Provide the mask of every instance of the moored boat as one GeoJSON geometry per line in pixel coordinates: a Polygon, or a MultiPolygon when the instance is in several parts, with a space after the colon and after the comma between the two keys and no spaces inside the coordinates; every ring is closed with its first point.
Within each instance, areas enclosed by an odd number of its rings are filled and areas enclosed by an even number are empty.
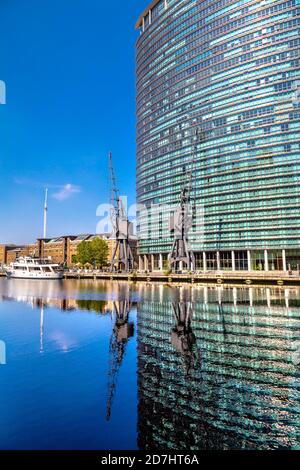
{"type": "Polygon", "coordinates": [[[6,270],[6,275],[8,278],[25,279],[45,279],[58,280],[63,278],[64,272],[61,266],[57,264],[51,262],[51,260],[43,259],[39,259],[28,257],[21,257],[11,264],[6,270]]]}

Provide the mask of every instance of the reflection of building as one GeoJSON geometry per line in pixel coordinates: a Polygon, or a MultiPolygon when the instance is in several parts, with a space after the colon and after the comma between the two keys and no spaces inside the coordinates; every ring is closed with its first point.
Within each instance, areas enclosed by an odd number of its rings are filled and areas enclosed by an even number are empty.
{"type": "Polygon", "coordinates": [[[137,192],[139,206],[146,206],[139,219],[140,253],[140,267],[147,269],[162,269],[173,242],[169,227],[170,214],[179,204],[181,187],[187,173],[194,170],[193,194],[199,213],[203,213],[203,220],[194,220],[194,230],[190,234],[190,242],[196,254],[196,267],[200,270],[285,270],[300,267],[300,224],[299,201],[300,196],[299,123],[299,34],[299,0],[204,1],[154,0],[138,19],[137,28],[141,31],[137,43],[137,192]],[[149,208],[154,203],[158,209],[149,215],[149,208]]]}
{"type": "Polygon", "coordinates": [[[65,312],[70,312],[74,310],[78,310],[96,313],[96,314],[107,315],[111,313],[110,307],[108,302],[104,301],[96,300],[90,300],[70,299],[40,298],[30,295],[17,295],[13,297],[6,295],[2,295],[0,292],[0,300],[13,300],[27,303],[34,307],[42,308],[55,308],[61,310],[65,312]]]}
{"type": "Polygon", "coordinates": [[[289,298],[290,291],[260,290],[223,289],[202,288],[193,290],[189,300],[187,288],[187,301],[193,302],[193,318],[191,326],[201,360],[197,368],[190,368],[188,376],[182,365],[182,352],[172,346],[172,334],[174,330],[173,299],[160,299],[159,289],[153,289],[153,295],[146,294],[147,301],[138,304],[139,434],[139,448],[150,450],[250,449],[295,448],[299,445],[299,404],[298,399],[299,377],[298,370],[292,362],[292,347],[300,332],[299,299],[289,298]]]}

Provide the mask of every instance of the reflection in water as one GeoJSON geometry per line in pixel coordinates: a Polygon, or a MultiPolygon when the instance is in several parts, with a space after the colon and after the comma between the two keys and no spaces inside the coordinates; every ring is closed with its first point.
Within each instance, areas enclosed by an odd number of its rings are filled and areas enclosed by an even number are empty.
{"type": "Polygon", "coordinates": [[[40,353],[43,354],[44,350],[44,305],[41,306],[40,315],[40,353]]]}
{"type": "Polygon", "coordinates": [[[183,296],[179,295],[177,301],[173,300],[172,305],[173,315],[176,323],[172,330],[171,341],[174,348],[181,354],[187,377],[193,367],[196,369],[199,365],[197,364],[199,355],[197,353],[197,341],[191,325],[193,313],[193,303],[183,296]]]}
{"type": "MultiPolygon", "coordinates": [[[[299,399],[299,369],[294,366],[292,359],[293,344],[296,338],[300,338],[300,320],[298,295],[289,301],[290,293],[268,289],[216,289],[203,287],[196,291],[183,288],[185,303],[180,302],[174,305],[174,301],[158,301],[157,292],[144,294],[148,298],[138,306],[139,405],[139,448],[146,449],[246,449],[298,448],[299,443],[300,414],[299,399]],[[182,357],[197,344],[201,351],[201,363],[196,367],[190,367],[188,376],[182,369],[182,357]],[[185,339],[182,344],[177,341],[181,333],[185,339]],[[178,328],[173,326],[174,309],[178,328]],[[289,303],[296,303],[298,308],[289,307],[289,303]],[[173,343],[181,354],[174,352],[173,343]],[[168,339],[172,330],[172,342],[168,339]]],[[[170,297],[178,296],[174,290],[170,297]]]]}
{"type": "MultiPolygon", "coordinates": [[[[16,300],[28,303],[40,311],[40,351],[46,358],[47,348],[43,346],[46,332],[45,317],[48,308],[58,308],[66,314],[60,316],[60,332],[64,333],[64,319],[70,318],[72,311],[93,312],[97,315],[97,326],[112,319],[112,326],[109,332],[100,328],[97,344],[105,333],[103,354],[110,350],[105,365],[109,359],[108,390],[103,404],[109,424],[97,423],[104,434],[113,421],[132,430],[138,429],[138,448],[150,450],[249,449],[295,449],[299,447],[300,416],[300,368],[300,298],[298,289],[214,287],[198,286],[173,288],[157,285],[129,285],[125,283],[71,282],[51,284],[0,282],[0,300],[16,300]],[[138,423],[126,415],[126,410],[119,406],[117,396],[124,396],[126,384],[118,380],[121,366],[129,377],[135,376],[137,363],[138,369],[138,423]],[[137,340],[137,358],[129,354],[124,362],[127,348],[137,340]],[[138,315],[136,339],[132,313],[136,307],[138,315]],[[118,410],[111,421],[112,405],[118,410]]],[[[87,357],[86,367],[92,367],[100,358],[95,354],[87,357]]],[[[83,327],[92,315],[81,315],[78,320],[83,327]]],[[[88,387],[98,384],[99,376],[94,375],[88,387]]],[[[81,421],[83,429],[89,430],[90,422],[81,421]]],[[[72,407],[72,419],[77,420],[76,408],[72,407]]],[[[80,416],[84,421],[85,409],[80,416]]],[[[80,407],[81,400],[75,403],[80,407]]]]}
{"type": "MultiPolygon", "coordinates": [[[[49,291],[48,283],[42,281],[44,288],[39,288],[42,286],[31,286],[28,292],[25,285],[17,284],[15,285],[16,289],[12,289],[7,293],[0,292],[0,300],[5,301],[13,301],[24,302],[34,307],[41,309],[41,333],[44,321],[44,312],[45,308],[57,308],[65,312],[78,310],[94,312],[95,313],[105,315],[109,315],[112,308],[112,301],[92,299],[81,299],[64,297],[68,294],[63,290],[56,292],[56,296],[52,297],[53,293],[51,287],[49,291]],[[40,287],[37,289],[34,287],[40,287]]],[[[9,285],[11,288],[15,281],[11,281],[9,285]]],[[[31,281],[31,283],[35,282],[37,285],[40,281],[31,281]]],[[[53,281],[57,284],[60,284],[56,281],[53,281]]]]}
{"type": "Polygon", "coordinates": [[[134,337],[134,323],[129,321],[129,315],[132,307],[131,298],[131,293],[129,288],[128,293],[128,298],[120,301],[114,301],[113,304],[112,318],[114,319],[114,324],[113,331],[111,336],[109,352],[110,358],[110,363],[108,377],[108,395],[106,417],[107,421],[109,421],[111,417],[112,405],[117,386],[118,374],[123,362],[127,344],[130,338],[134,337]]]}
{"type": "Polygon", "coordinates": [[[300,364],[300,341],[296,341],[293,346],[295,351],[292,357],[294,365],[299,366],[300,364]]]}

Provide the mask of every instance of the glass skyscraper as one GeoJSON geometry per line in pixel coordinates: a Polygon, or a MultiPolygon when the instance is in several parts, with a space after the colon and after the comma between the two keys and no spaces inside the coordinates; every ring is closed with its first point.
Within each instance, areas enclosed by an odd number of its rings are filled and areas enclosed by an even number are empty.
{"type": "Polygon", "coordinates": [[[155,0],[141,15],[137,23],[140,33],[137,43],[137,193],[140,212],[138,227],[140,242],[140,269],[165,269],[174,238],[170,230],[170,215],[178,206],[181,190],[188,174],[192,175],[192,200],[197,212],[202,214],[193,224],[189,239],[196,256],[196,269],[251,270],[283,270],[299,268],[300,262],[300,77],[299,62],[300,0],[155,0]]]}

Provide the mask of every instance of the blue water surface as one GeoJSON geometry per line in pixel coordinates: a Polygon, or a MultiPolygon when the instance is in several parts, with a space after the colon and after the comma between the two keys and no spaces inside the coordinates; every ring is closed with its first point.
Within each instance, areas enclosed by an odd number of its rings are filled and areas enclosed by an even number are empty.
{"type": "Polygon", "coordinates": [[[298,288],[261,288],[213,286],[172,286],[84,281],[29,281],[0,279],[0,364],[0,449],[39,449],[150,450],[299,449],[300,433],[300,297],[298,288]]]}

